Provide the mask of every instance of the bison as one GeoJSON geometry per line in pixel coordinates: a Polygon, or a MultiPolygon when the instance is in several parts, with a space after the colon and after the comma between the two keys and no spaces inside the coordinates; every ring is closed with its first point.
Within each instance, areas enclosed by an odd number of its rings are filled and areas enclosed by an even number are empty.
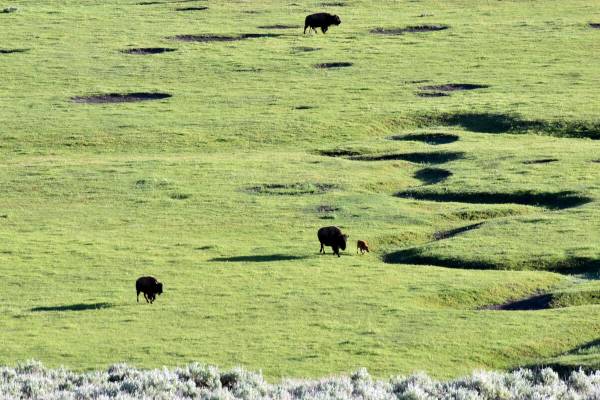
{"type": "Polygon", "coordinates": [[[306,34],[306,30],[310,27],[316,34],[317,28],[321,28],[322,31],[325,35],[330,25],[339,25],[341,22],[339,16],[326,13],[317,13],[306,16],[305,21],[304,34],[306,34]]]}
{"type": "Polygon", "coordinates": [[[357,254],[360,249],[360,253],[363,254],[366,252],[368,253],[369,251],[369,247],[367,241],[362,240],[358,240],[357,243],[357,254]]]}
{"type": "Polygon", "coordinates": [[[163,293],[163,284],[155,278],[151,276],[145,276],[137,279],[136,283],[137,299],[139,303],[139,295],[141,291],[144,295],[144,297],[148,303],[152,304],[155,299],[157,294],[159,295],[163,293]]]}
{"type": "Polygon", "coordinates": [[[342,233],[338,227],[332,226],[328,227],[323,227],[319,229],[317,234],[321,245],[320,249],[320,253],[325,253],[324,246],[328,246],[332,247],[334,254],[340,258],[339,249],[346,250],[346,242],[349,236],[342,233]]]}

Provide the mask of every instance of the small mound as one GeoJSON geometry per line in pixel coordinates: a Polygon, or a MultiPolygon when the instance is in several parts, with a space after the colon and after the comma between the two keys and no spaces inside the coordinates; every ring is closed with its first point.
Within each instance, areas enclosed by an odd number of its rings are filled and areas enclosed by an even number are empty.
{"type": "Polygon", "coordinates": [[[122,52],[128,54],[143,55],[158,54],[168,52],[173,52],[177,50],[174,48],[154,47],[152,48],[134,48],[122,50],[122,52]]]}
{"type": "Polygon", "coordinates": [[[434,240],[444,240],[458,235],[468,231],[476,229],[482,226],[484,222],[479,222],[481,223],[476,223],[453,229],[444,231],[439,231],[435,232],[433,236],[434,240]]]}
{"type": "Polygon", "coordinates": [[[179,11],[201,11],[206,10],[209,8],[205,6],[199,6],[197,7],[187,7],[177,8],[174,10],[179,11]]]}
{"type": "Polygon", "coordinates": [[[370,33],[376,34],[389,35],[401,35],[405,33],[409,33],[426,32],[446,30],[450,27],[446,25],[420,25],[416,26],[409,26],[402,28],[388,28],[378,27],[370,30],[370,33]]]}
{"type": "Polygon", "coordinates": [[[554,192],[534,192],[522,191],[510,193],[478,192],[446,192],[404,191],[396,194],[397,197],[440,202],[450,202],[480,204],[515,204],[539,207],[545,208],[551,210],[559,210],[576,207],[590,202],[594,199],[570,191],[554,192]]]}
{"type": "Polygon", "coordinates": [[[492,305],[484,307],[483,309],[490,310],[524,311],[541,310],[547,309],[551,308],[552,296],[551,294],[540,294],[542,295],[537,295],[518,300],[508,302],[503,304],[497,305],[492,305]]]}
{"type": "Polygon", "coordinates": [[[474,84],[462,83],[448,83],[450,84],[438,85],[429,85],[420,87],[421,90],[438,91],[444,92],[455,91],[462,91],[480,89],[489,87],[489,85],[474,84]]]}
{"type": "Polygon", "coordinates": [[[298,47],[293,47],[291,50],[295,52],[311,52],[321,50],[321,48],[307,47],[302,46],[298,47]]]}
{"type": "Polygon", "coordinates": [[[420,97],[445,97],[450,95],[448,93],[440,92],[417,92],[416,95],[420,97]]]}
{"type": "Polygon", "coordinates": [[[560,160],[553,158],[545,158],[547,159],[543,159],[529,160],[523,161],[523,164],[541,164],[557,162],[560,160]]]}
{"type": "Polygon", "coordinates": [[[412,134],[402,135],[393,136],[389,138],[390,140],[407,141],[416,141],[426,143],[432,145],[438,145],[447,144],[455,142],[459,140],[459,136],[458,135],[442,133],[416,133],[412,134]]]}
{"type": "Polygon", "coordinates": [[[426,168],[420,170],[415,173],[414,178],[421,180],[425,184],[433,185],[444,181],[454,174],[449,171],[444,169],[436,168],[426,168]]]}
{"type": "Polygon", "coordinates": [[[273,24],[275,25],[270,25],[258,26],[259,29],[282,29],[280,30],[287,29],[298,29],[302,27],[299,25],[291,25],[277,24],[273,24]]]}
{"type": "Polygon", "coordinates": [[[368,155],[352,156],[348,159],[362,161],[377,161],[400,160],[414,163],[433,164],[441,164],[457,160],[464,157],[464,152],[416,152],[414,153],[384,154],[382,155],[368,155]]]}
{"type": "Polygon", "coordinates": [[[250,187],[245,190],[248,192],[254,194],[279,195],[297,195],[320,194],[330,191],[338,187],[337,185],[326,183],[291,183],[289,184],[266,184],[250,187]]]}
{"type": "Polygon", "coordinates": [[[588,24],[591,28],[596,29],[600,29],[600,23],[590,23],[588,24]]]}
{"type": "Polygon", "coordinates": [[[347,62],[332,62],[328,63],[323,63],[315,64],[314,67],[317,68],[327,69],[330,68],[340,68],[349,67],[353,65],[353,63],[347,62]]]}
{"type": "Polygon", "coordinates": [[[21,53],[29,51],[29,49],[0,49],[0,54],[6,54],[21,53]]]}
{"type": "Polygon", "coordinates": [[[202,43],[211,42],[226,42],[237,41],[246,39],[259,38],[268,38],[282,36],[278,34],[264,34],[250,33],[248,34],[243,34],[236,36],[217,35],[209,34],[201,34],[195,35],[191,34],[185,35],[178,35],[169,37],[169,39],[187,42],[198,42],[202,43]]]}
{"type": "Polygon", "coordinates": [[[158,100],[172,97],[172,95],[163,93],[137,92],[124,94],[118,93],[103,94],[87,96],[80,96],[72,97],[71,100],[76,103],[98,104],[107,103],[113,103],[136,102],[154,100],[158,100]]]}

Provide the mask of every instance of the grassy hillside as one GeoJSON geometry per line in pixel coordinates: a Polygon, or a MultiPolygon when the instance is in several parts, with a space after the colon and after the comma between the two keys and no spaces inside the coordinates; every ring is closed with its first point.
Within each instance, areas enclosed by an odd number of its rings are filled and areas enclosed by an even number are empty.
{"type": "Polygon", "coordinates": [[[0,13],[0,75],[4,78],[0,90],[0,276],[0,364],[36,357],[49,366],[65,365],[81,371],[124,361],[143,368],[197,361],[260,370],[271,380],[284,376],[312,377],[366,367],[377,377],[423,369],[435,377],[453,377],[478,368],[505,368],[548,362],[597,339],[599,307],[596,293],[600,254],[599,159],[600,139],[600,31],[588,25],[600,18],[594,1],[495,2],[465,1],[347,1],[336,7],[312,1],[176,2],[174,1],[13,1],[14,12],[0,13]],[[317,228],[336,224],[351,236],[342,258],[318,254],[317,228]],[[134,279],[150,273],[165,283],[165,292],[152,306],[135,302],[134,279]],[[339,14],[343,23],[323,34],[302,35],[303,16],[318,10],[339,14]],[[531,311],[496,311],[488,307],[545,292],[554,293],[550,309],[531,311]],[[102,103],[81,101],[83,96],[136,93],[164,94],[161,99],[137,102],[102,103]],[[391,29],[427,25],[449,27],[440,31],[387,34],[391,29]],[[373,251],[363,256],[355,255],[355,239],[368,239],[373,251]],[[137,48],[169,48],[173,51],[147,55],[126,53],[137,48]],[[323,68],[323,63],[351,63],[347,67],[323,68]]]}

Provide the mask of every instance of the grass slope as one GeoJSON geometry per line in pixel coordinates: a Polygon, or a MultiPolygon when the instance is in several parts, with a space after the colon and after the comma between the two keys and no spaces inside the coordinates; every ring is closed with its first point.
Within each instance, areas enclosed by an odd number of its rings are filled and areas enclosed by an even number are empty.
{"type": "Polygon", "coordinates": [[[559,272],[582,272],[584,278],[596,278],[600,219],[598,175],[598,104],[600,41],[588,22],[600,19],[592,1],[502,2],[348,1],[344,7],[322,7],[312,0],[287,5],[277,1],[197,2],[207,10],[178,12],[189,4],[163,2],[141,5],[128,1],[14,2],[17,11],[0,15],[1,48],[0,134],[0,273],[4,279],[0,297],[0,364],[35,357],[50,366],[63,364],[83,371],[123,360],[146,368],[200,360],[228,367],[239,364],[274,378],[285,376],[312,377],[366,367],[377,377],[423,369],[436,377],[458,376],[476,368],[507,368],[544,361],[597,339],[599,309],[592,287],[559,272]],[[525,312],[489,311],[480,308],[545,291],[570,293],[557,309],[525,312]],[[301,29],[263,29],[258,26],[301,24],[305,14],[323,9],[340,15],[343,23],[325,35],[301,35],[301,29]],[[336,223],[350,234],[351,243],[342,258],[318,255],[317,228],[336,223]],[[143,92],[168,94],[173,97],[136,103],[86,104],[71,100],[79,96],[143,92]],[[165,292],[153,306],[135,303],[134,280],[144,274],[155,274],[165,285],[165,292]],[[445,97],[420,97],[421,87],[453,83],[489,85],[475,90],[447,92],[445,97]],[[394,35],[370,34],[375,27],[391,29],[426,24],[448,24],[446,31],[394,35]],[[232,36],[257,33],[281,36],[203,43],[173,40],[178,35],[232,36]],[[449,141],[389,140],[414,134],[454,134],[449,141]],[[368,256],[354,256],[353,239],[367,239],[374,250],[368,256]],[[123,50],[150,47],[177,49],[154,55],[126,54],[123,50]],[[315,68],[315,64],[350,62],[346,68],[315,68]],[[429,201],[420,194],[435,194],[437,201],[429,201]]]}

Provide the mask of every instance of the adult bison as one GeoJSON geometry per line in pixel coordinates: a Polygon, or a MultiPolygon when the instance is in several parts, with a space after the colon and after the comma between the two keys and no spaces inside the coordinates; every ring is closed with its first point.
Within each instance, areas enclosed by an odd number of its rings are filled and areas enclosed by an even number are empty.
{"type": "Polygon", "coordinates": [[[317,234],[321,245],[320,249],[320,253],[325,253],[324,246],[328,246],[332,247],[334,254],[340,258],[339,249],[344,250],[346,249],[346,242],[349,236],[342,233],[342,231],[338,227],[332,226],[327,227],[323,227],[319,229],[317,234]]]}
{"type": "Polygon", "coordinates": [[[137,299],[139,303],[139,296],[140,292],[144,294],[144,297],[148,303],[152,304],[155,299],[157,294],[159,295],[163,293],[163,284],[155,278],[151,276],[145,276],[137,279],[136,283],[137,299]]]}
{"type": "Polygon", "coordinates": [[[339,25],[341,22],[339,16],[326,13],[317,13],[306,16],[305,20],[304,35],[309,27],[316,32],[317,32],[316,28],[321,28],[322,32],[326,33],[330,25],[339,25]]]}

